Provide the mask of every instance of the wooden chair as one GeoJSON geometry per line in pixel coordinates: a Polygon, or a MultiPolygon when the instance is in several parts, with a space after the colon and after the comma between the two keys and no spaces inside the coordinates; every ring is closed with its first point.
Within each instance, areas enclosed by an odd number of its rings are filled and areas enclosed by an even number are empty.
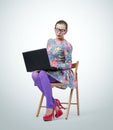
{"type": "MultiPolygon", "coordinates": [[[[67,104],[67,109],[66,107],[67,111],[66,114],[65,119],[68,119],[69,112],[70,110],[70,106],[72,105],[76,105],[77,107],[77,115],[79,116],[80,115],[79,100],[79,99],[78,84],[77,85],[74,89],[70,89],[69,99],[68,102],[61,102],[61,104],[67,104]],[[75,91],[73,90],[77,91],[75,92],[76,96],[75,102],[72,102],[73,91],[75,91]]],[[[78,68],[79,62],[78,60],[77,62],[72,64],[72,68],[75,74],[75,77],[78,83],[78,78],[77,72],[78,68]]],[[[37,114],[36,112],[36,116],[39,116],[40,111],[42,107],[44,107],[46,106],[42,106],[44,96],[42,93],[38,107],[37,114]]],[[[54,88],[55,87],[60,88],[64,85],[61,83],[51,83],[51,87],[54,88]]]]}

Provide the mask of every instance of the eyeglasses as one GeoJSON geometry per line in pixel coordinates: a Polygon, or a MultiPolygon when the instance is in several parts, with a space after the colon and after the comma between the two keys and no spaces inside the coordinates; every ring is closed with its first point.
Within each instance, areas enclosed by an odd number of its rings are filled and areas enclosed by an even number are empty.
{"type": "Polygon", "coordinates": [[[64,33],[67,31],[64,29],[55,28],[56,33],[57,32],[64,33]]]}

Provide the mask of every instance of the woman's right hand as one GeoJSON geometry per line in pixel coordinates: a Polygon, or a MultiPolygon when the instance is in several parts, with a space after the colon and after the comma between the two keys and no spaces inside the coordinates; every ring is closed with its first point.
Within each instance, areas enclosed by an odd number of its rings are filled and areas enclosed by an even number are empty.
{"type": "Polygon", "coordinates": [[[51,60],[50,63],[52,67],[58,68],[58,62],[57,64],[56,60],[51,60]]]}

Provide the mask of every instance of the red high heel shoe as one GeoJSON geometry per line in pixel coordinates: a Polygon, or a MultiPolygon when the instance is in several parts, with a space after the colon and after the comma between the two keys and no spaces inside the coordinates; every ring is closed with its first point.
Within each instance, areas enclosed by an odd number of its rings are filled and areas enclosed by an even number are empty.
{"type": "Polygon", "coordinates": [[[54,107],[52,113],[48,115],[44,115],[43,118],[44,121],[51,121],[54,117],[54,107]]]}
{"type": "Polygon", "coordinates": [[[65,109],[62,105],[58,99],[55,99],[58,105],[58,109],[59,108],[56,112],[55,116],[56,118],[60,117],[63,113],[61,109],[61,108],[65,109]]]}
{"type": "Polygon", "coordinates": [[[62,110],[58,109],[56,112],[55,117],[57,118],[61,116],[62,114],[63,116],[63,114],[62,110]]]}

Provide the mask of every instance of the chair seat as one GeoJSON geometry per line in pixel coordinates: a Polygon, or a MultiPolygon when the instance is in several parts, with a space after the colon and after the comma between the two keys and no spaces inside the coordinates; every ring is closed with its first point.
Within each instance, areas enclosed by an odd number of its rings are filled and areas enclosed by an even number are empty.
{"type": "Polygon", "coordinates": [[[66,89],[68,87],[61,83],[51,83],[51,87],[53,88],[54,87],[61,89],[66,89]]]}

